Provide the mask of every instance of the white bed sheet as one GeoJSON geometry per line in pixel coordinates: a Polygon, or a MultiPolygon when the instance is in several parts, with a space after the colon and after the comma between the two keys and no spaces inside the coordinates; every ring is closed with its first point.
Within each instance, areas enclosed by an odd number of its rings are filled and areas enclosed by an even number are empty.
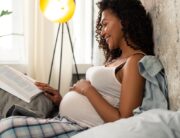
{"type": "Polygon", "coordinates": [[[73,138],[180,138],[180,111],[174,112],[176,111],[170,111],[159,109],[154,109],[145,112],[139,115],[126,119],[122,119],[112,123],[109,123],[92,128],[86,131],[80,133],[72,137],[73,138]]]}

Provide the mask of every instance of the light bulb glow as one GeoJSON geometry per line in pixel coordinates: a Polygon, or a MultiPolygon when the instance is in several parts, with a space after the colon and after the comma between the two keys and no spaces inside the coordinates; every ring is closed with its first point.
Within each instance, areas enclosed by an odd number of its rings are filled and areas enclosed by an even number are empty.
{"type": "Polygon", "coordinates": [[[68,21],[73,15],[74,14],[75,6],[74,0],[41,0],[40,3],[40,8],[43,13],[44,13],[45,17],[52,21],[57,22],[63,23],[68,21]]]}

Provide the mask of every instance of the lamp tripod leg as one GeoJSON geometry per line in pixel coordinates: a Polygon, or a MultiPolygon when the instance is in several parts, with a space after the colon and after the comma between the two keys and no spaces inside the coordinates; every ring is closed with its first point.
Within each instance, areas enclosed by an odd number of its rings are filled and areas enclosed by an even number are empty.
{"type": "Polygon", "coordinates": [[[70,31],[68,23],[66,21],[66,25],[67,29],[70,42],[72,54],[74,62],[75,68],[77,79],[77,80],[81,80],[80,79],[78,71],[77,64],[75,58],[73,46],[72,40],[70,35],[70,31]]]}
{"type": "Polygon", "coordinates": [[[61,24],[59,24],[57,33],[54,47],[52,60],[51,63],[49,75],[48,82],[48,84],[50,84],[52,72],[53,65],[54,63],[54,59],[56,50],[58,38],[61,24]]]}
{"type": "MultiPolygon", "coordinates": [[[[59,72],[58,87],[58,91],[60,91],[61,85],[61,77],[62,61],[62,55],[63,49],[64,29],[64,24],[62,24],[61,41],[60,57],[59,72]]],[[[50,84],[51,80],[52,73],[52,69],[53,67],[55,54],[57,45],[57,43],[59,35],[60,28],[61,24],[59,24],[57,33],[56,38],[55,44],[54,47],[52,59],[51,63],[49,76],[48,80],[48,84],[50,84]]],[[[72,41],[70,34],[70,32],[69,27],[67,22],[66,25],[67,29],[70,42],[72,54],[74,62],[75,68],[77,79],[77,80],[81,80],[80,79],[78,71],[77,64],[75,58],[73,46],[72,41]]]]}
{"type": "Polygon", "coordinates": [[[62,24],[62,28],[61,37],[61,45],[60,54],[60,58],[59,71],[59,75],[58,86],[58,90],[60,93],[61,83],[61,76],[62,62],[62,58],[63,48],[64,34],[64,24],[62,24]]]}

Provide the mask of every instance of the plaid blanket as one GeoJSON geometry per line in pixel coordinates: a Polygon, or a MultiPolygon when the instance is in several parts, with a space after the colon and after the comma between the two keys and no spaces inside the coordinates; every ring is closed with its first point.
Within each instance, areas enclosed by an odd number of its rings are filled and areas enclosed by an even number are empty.
{"type": "Polygon", "coordinates": [[[61,118],[57,117],[52,119],[43,119],[30,117],[22,116],[11,116],[13,117],[5,118],[0,120],[0,138],[50,138],[54,137],[59,138],[68,138],[86,129],[80,126],[74,122],[65,118],[61,118]]]}

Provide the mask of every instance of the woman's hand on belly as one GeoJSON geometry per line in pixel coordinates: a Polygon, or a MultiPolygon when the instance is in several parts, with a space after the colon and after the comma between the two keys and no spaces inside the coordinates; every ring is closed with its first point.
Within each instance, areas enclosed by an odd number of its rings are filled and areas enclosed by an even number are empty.
{"type": "Polygon", "coordinates": [[[77,92],[83,95],[86,95],[86,92],[93,87],[90,82],[90,81],[82,79],[81,80],[76,82],[73,86],[74,87],[72,87],[69,89],[77,92]]]}
{"type": "Polygon", "coordinates": [[[96,88],[91,85],[90,81],[85,80],[81,80],[74,84],[73,87],[70,89],[76,92],[86,96],[88,100],[99,115],[104,122],[111,122],[119,119],[120,117],[120,115],[118,109],[113,106],[107,101],[103,97],[96,89],[96,88]]]}

